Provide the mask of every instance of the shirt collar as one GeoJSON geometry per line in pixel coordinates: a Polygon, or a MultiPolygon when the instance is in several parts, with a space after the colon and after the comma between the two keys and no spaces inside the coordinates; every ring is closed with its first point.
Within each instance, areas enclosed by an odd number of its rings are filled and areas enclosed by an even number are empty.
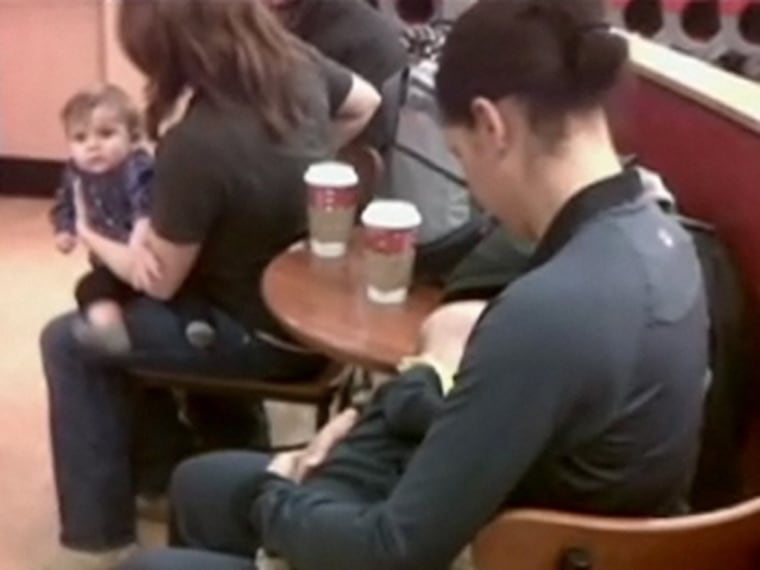
{"type": "Polygon", "coordinates": [[[81,169],[72,162],[70,163],[73,171],[78,178],[87,184],[91,184],[108,183],[116,179],[118,180],[128,168],[129,158],[107,171],[99,173],[88,172],[81,169]]]}
{"type": "Polygon", "coordinates": [[[539,266],[546,262],[565,246],[585,223],[600,213],[625,203],[630,202],[644,194],[640,179],[636,170],[631,168],[617,175],[604,179],[589,186],[571,198],[562,208],[551,223],[548,229],[530,260],[529,267],[531,269],[539,266]]]}

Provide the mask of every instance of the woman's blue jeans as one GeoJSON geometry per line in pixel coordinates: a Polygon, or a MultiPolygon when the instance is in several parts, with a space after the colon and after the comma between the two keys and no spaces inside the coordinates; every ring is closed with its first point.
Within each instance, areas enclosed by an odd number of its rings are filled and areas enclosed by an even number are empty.
{"type": "Polygon", "coordinates": [[[188,343],[184,334],[183,321],[165,304],[141,297],[125,308],[125,317],[133,345],[132,353],[118,359],[102,357],[83,347],[72,334],[72,324],[79,316],[75,313],[65,314],[51,321],[41,334],[41,353],[49,394],[49,410],[53,463],[60,517],[62,544],[71,548],[94,551],[118,548],[135,540],[133,447],[135,418],[142,412],[151,412],[145,425],[161,426],[153,432],[142,437],[163,438],[173,429],[181,429],[174,400],[167,391],[152,391],[143,405],[135,406],[133,379],[126,372],[130,367],[221,376],[249,376],[285,379],[313,372],[324,365],[324,359],[316,355],[299,355],[278,349],[248,334],[242,326],[220,311],[214,312],[217,335],[216,347],[210,351],[199,350],[188,343]]]}

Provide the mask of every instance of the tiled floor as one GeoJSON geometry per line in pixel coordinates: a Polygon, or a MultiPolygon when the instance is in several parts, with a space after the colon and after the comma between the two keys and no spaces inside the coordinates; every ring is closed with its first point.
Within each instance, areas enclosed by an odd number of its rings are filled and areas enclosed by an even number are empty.
{"type": "Polygon", "coordinates": [[[71,305],[71,284],[85,263],[80,255],[68,258],[58,255],[53,249],[45,215],[48,203],[38,200],[0,198],[0,518],[3,530],[0,534],[0,570],[19,570],[37,567],[49,555],[55,543],[56,522],[46,420],[46,400],[37,347],[38,332],[49,317],[71,305]]]}
{"type": "MultiPolygon", "coordinates": [[[[81,251],[69,257],[58,254],[53,248],[46,216],[50,203],[40,200],[1,197],[0,202],[0,570],[22,570],[38,568],[54,549],[57,528],[46,419],[46,398],[37,345],[38,332],[50,317],[72,306],[72,286],[77,276],[85,267],[85,259],[81,251]]],[[[274,437],[279,442],[303,440],[311,424],[310,411],[286,406],[270,406],[274,437]]],[[[163,530],[160,526],[141,525],[141,536],[148,545],[162,542],[163,530]]]]}

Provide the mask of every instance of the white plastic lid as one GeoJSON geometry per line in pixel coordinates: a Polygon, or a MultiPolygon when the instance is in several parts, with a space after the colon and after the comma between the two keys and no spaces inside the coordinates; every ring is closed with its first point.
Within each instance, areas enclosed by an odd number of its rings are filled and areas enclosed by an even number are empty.
{"type": "Polygon", "coordinates": [[[358,184],[358,176],[354,168],[349,164],[336,161],[325,161],[311,164],[304,175],[304,180],[307,184],[317,186],[346,187],[358,184]]]}
{"type": "Polygon", "coordinates": [[[361,216],[361,220],[364,225],[390,229],[407,229],[417,227],[422,223],[422,217],[416,206],[410,202],[399,200],[377,200],[372,202],[366,207],[361,216]]]}

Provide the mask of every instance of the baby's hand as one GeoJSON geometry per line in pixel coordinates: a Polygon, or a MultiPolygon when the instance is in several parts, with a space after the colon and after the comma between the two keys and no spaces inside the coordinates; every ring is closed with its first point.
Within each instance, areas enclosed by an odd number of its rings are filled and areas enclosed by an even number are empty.
{"type": "Polygon", "coordinates": [[[73,251],[77,244],[77,238],[73,234],[66,232],[62,232],[55,235],[55,245],[58,250],[64,254],[68,254],[73,251]]]}

